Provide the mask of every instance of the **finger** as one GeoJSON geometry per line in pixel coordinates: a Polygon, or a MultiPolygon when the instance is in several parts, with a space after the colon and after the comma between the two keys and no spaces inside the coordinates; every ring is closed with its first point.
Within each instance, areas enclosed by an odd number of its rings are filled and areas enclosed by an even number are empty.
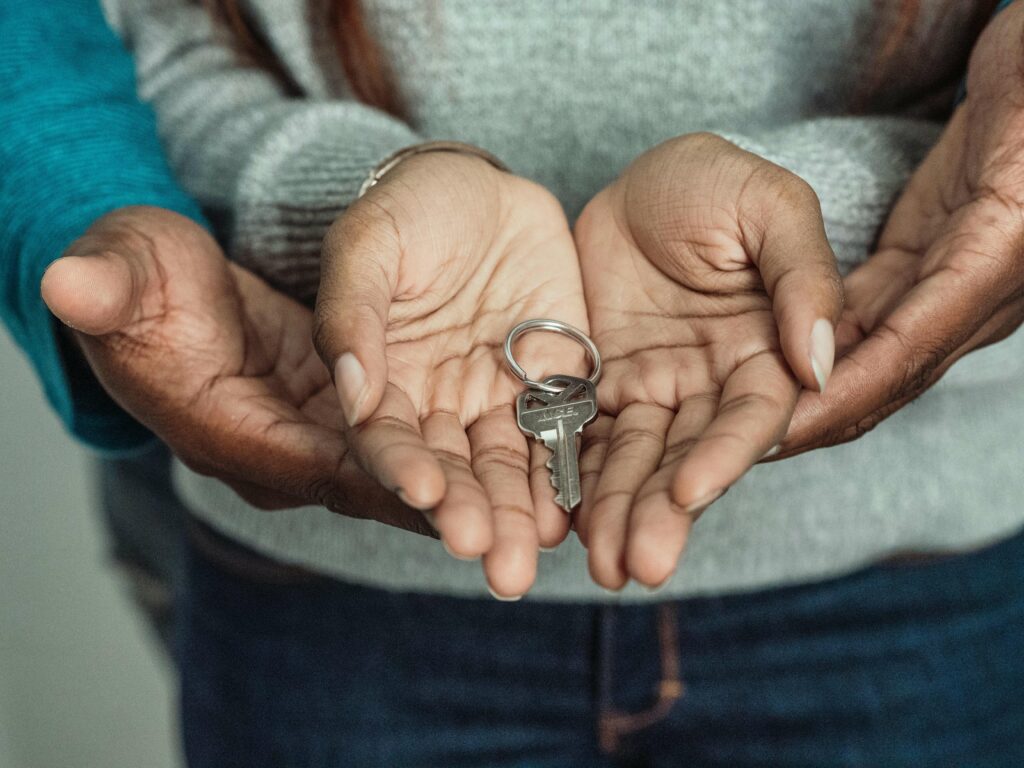
{"type": "Polygon", "coordinates": [[[355,204],[331,229],[325,238],[322,254],[321,278],[316,301],[314,328],[314,340],[318,353],[333,374],[345,417],[350,425],[359,424],[373,413],[384,394],[387,379],[386,328],[393,293],[392,282],[401,254],[398,238],[388,218],[364,202],[355,204]]]}
{"type": "Polygon", "coordinates": [[[517,427],[511,406],[504,406],[484,414],[468,430],[472,458],[471,467],[489,497],[493,516],[494,536],[493,546],[483,557],[484,570],[492,592],[501,599],[517,599],[526,593],[535,580],[539,542],[530,489],[528,472],[529,460],[526,439],[517,427]]]}
{"type": "Polygon", "coordinates": [[[624,558],[627,574],[642,585],[653,587],[661,584],[674,572],[693,518],[674,502],[672,496],[673,483],[679,464],[715,417],[719,400],[718,396],[696,396],[683,401],[668,429],[664,450],[658,470],[645,481],[636,495],[628,522],[624,558]]]}
{"type": "MultiPolygon", "coordinates": [[[[903,407],[917,397],[919,393],[914,392],[884,405],[874,412],[851,423],[840,422],[834,429],[818,432],[812,429],[822,404],[817,397],[813,403],[802,396],[798,402],[790,428],[778,454],[778,458],[787,458],[808,450],[847,442],[861,437],[890,415],[903,407]]],[[[921,392],[936,384],[954,364],[968,353],[1003,340],[1019,329],[1022,312],[1022,301],[1010,301],[963,344],[943,361],[923,384],[921,392]]]]}
{"type": "Polygon", "coordinates": [[[70,327],[92,336],[106,335],[124,329],[139,318],[142,308],[142,299],[149,280],[150,259],[127,256],[114,250],[65,256],[53,262],[44,274],[41,283],[42,297],[53,314],[70,327]]]}
{"type": "MultiPolygon", "coordinates": [[[[336,475],[339,487],[345,491],[344,495],[337,495],[325,505],[331,511],[351,517],[358,510],[362,517],[399,528],[406,531],[437,539],[439,534],[420,512],[407,507],[353,465],[342,469],[336,475]],[[359,508],[353,507],[344,500],[349,497],[359,498],[359,508]]],[[[324,504],[318,501],[284,494],[256,483],[229,479],[224,482],[244,501],[257,509],[271,512],[324,504]]]]}
{"type": "Polygon", "coordinates": [[[555,502],[556,492],[551,481],[552,476],[548,461],[553,453],[538,441],[529,441],[530,462],[529,479],[540,546],[544,548],[555,547],[563,541],[569,531],[570,515],[555,502]]]}
{"type": "Polygon", "coordinates": [[[782,450],[789,453],[840,441],[843,435],[862,435],[879,422],[878,414],[887,415],[918,395],[935,380],[935,374],[947,367],[948,358],[971,338],[987,321],[994,304],[990,285],[970,280],[954,270],[940,270],[918,283],[886,318],[882,319],[866,338],[837,363],[831,390],[811,406],[803,403],[790,426],[782,450]]]}
{"type": "Polygon", "coordinates": [[[439,460],[445,475],[446,490],[444,498],[432,513],[432,523],[439,533],[446,548],[453,556],[464,559],[475,559],[489,550],[493,542],[492,517],[488,497],[474,475],[470,465],[470,446],[465,429],[455,414],[438,412],[424,419],[421,426],[424,440],[439,460]]]}
{"type": "Polygon", "coordinates": [[[895,249],[888,249],[877,253],[850,273],[844,280],[847,311],[855,317],[858,325],[865,332],[874,328],[897,307],[901,300],[913,287],[920,273],[921,257],[916,253],[895,249]]]}
{"type": "Polygon", "coordinates": [[[730,375],[723,389],[716,417],[699,436],[691,449],[679,463],[673,485],[673,500],[682,508],[691,511],[705,506],[719,496],[782,439],[793,413],[799,392],[798,387],[784,361],[775,352],[763,352],[747,360],[730,375]]]}
{"type": "Polygon", "coordinates": [[[407,504],[419,510],[430,510],[436,507],[445,496],[446,482],[444,470],[422,436],[416,411],[407,396],[397,387],[389,383],[377,408],[364,422],[349,431],[349,441],[355,457],[364,470],[397,495],[407,504]]]}
{"type": "Polygon", "coordinates": [[[835,326],[841,315],[843,304],[843,288],[835,256],[827,239],[817,197],[809,185],[791,174],[784,183],[788,194],[773,196],[771,205],[759,208],[759,215],[754,217],[755,235],[760,247],[756,249],[755,260],[771,300],[783,353],[797,379],[806,387],[820,392],[824,390],[833,368],[835,356],[835,326]]]}
{"type": "Polygon", "coordinates": [[[223,259],[219,248],[207,232],[186,218],[165,210],[131,206],[115,211],[99,219],[67,249],[63,257],[51,264],[41,280],[41,294],[53,313],[65,323],[87,335],[98,336],[126,330],[130,325],[163,309],[177,281],[173,279],[177,271],[192,274],[198,269],[209,275],[210,258],[223,259]],[[171,264],[158,264],[159,254],[167,247],[175,248],[178,256],[171,264]]]}
{"type": "Polygon", "coordinates": [[[190,413],[180,421],[180,431],[170,436],[176,455],[194,471],[223,480],[243,498],[259,508],[276,509],[316,505],[347,516],[365,517],[418,533],[427,533],[420,513],[410,509],[363,471],[351,457],[343,435],[338,431],[305,420],[298,411],[291,420],[276,413],[254,412],[252,401],[240,409],[243,398],[228,390],[220,390],[207,408],[190,413]],[[244,420],[267,420],[269,427],[241,430],[233,428],[211,429],[210,424],[236,424],[244,420]],[[221,418],[210,418],[214,412],[221,418]]]}
{"type": "Polygon", "coordinates": [[[629,515],[637,492],[658,468],[664,451],[666,435],[675,415],[669,409],[654,405],[636,403],[628,406],[617,417],[611,434],[604,465],[595,493],[595,498],[588,522],[589,568],[594,581],[605,588],[616,590],[625,586],[628,576],[624,560],[629,515]]]}
{"type": "Polygon", "coordinates": [[[615,419],[609,415],[601,414],[583,432],[581,443],[580,464],[581,494],[581,503],[573,515],[573,527],[584,546],[588,544],[590,514],[592,510],[594,497],[604,463],[615,419]]]}

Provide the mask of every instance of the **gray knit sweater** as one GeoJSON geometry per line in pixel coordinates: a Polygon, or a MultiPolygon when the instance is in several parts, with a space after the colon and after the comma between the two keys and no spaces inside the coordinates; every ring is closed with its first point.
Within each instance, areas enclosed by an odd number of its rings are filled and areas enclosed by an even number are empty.
{"type": "MultiPolygon", "coordinates": [[[[241,62],[195,2],[187,0],[104,0],[111,18],[137,57],[141,94],[155,105],[171,161],[181,180],[221,225],[236,259],[303,300],[316,293],[320,239],[374,164],[400,147],[430,138],[458,139],[483,146],[558,195],[571,217],[637,155],[665,138],[697,130],[713,130],[805,177],[818,192],[831,240],[845,272],[864,258],[896,194],[937,136],[965,53],[968,3],[925,2],[918,27],[889,72],[872,87],[876,60],[898,4],[869,0],[648,0],[524,0],[515,4],[469,0],[364,0],[371,26],[399,82],[409,121],[399,121],[351,101],[324,21],[329,1],[249,0],[251,16],[284,65],[290,85],[241,62]]],[[[1009,535],[1024,525],[1024,386],[1024,334],[1018,334],[957,364],[939,385],[858,442],[755,468],[697,524],[679,570],[660,598],[732,591],[825,578],[906,550],[963,550],[1009,535]]],[[[249,508],[225,487],[178,467],[178,487],[189,506],[212,525],[267,554],[349,580],[378,586],[469,595],[486,594],[480,566],[451,560],[435,541],[311,508],[271,514],[249,508]]],[[[583,549],[574,538],[543,557],[533,597],[553,599],[653,599],[633,587],[613,597],[589,582],[583,549]]]]}

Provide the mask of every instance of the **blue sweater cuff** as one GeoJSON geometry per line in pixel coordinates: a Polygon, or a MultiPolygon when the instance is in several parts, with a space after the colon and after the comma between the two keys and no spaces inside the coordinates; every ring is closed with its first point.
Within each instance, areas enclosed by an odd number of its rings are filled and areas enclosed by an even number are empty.
{"type": "Polygon", "coordinates": [[[61,354],[70,348],[40,296],[40,282],[45,269],[98,218],[125,205],[150,205],[171,209],[202,223],[200,210],[177,185],[165,162],[152,112],[136,99],[133,60],[107,25],[96,0],[48,0],[44,2],[0,2],[0,208],[0,315],[36,370],[48,400],[70,432],[87,445],[110,457],[124,455],[147,445],[154,438],[115,403],[76,356],[61,354]]]}

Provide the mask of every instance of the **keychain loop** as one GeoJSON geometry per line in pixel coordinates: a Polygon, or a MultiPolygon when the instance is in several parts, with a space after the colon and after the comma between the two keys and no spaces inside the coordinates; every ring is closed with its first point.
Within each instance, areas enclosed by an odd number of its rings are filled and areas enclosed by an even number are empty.
{"type": "Polygon", "coordinates": [[[514,375],[522,381],[530,388],[553,394],[561,393],[562,388],[530,379],[525,371],[515,359],[512,349],[514,342],[523,335],[535,330],[556,332],[572,338],[584,347],[593,364],[593,369],[588,379],[595,386],[600,379],[602,372],[602,363],[600,354],[595,344],[584,332],[565,322],[551,319],[532,319],[520,323],[511,329],[506,338],[504,346],[504,352],[507,364],[514,375]]]}

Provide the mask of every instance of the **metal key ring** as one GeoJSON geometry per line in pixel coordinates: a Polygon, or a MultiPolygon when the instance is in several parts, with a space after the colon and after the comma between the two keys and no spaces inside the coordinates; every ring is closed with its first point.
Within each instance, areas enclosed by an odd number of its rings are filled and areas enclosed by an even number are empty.
{"type": "Polygon", "coordinates": [[[512,372],[530,388],[553,394],[560,394],[563,388],[530,379],[525,371],[515,360],[512,349],[514,342],[521,336],[530,331],[539,330],[556,332],[570,337],[582,345],[587,352],[593,364],[593,369],[588,379],[595,386],[601,378],[602,368],[601,356],[594,342],[584,333],[573,326],[558,320],[548,319],[532,319],[520,323],[510,330],[504,343],[504,352],[507,363],[512,372]]]}

